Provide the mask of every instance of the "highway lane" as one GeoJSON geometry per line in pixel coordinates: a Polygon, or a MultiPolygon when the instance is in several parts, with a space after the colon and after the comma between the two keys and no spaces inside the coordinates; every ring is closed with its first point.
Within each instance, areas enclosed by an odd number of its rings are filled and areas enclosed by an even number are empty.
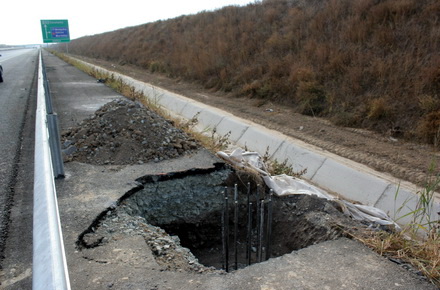
{"type": "Polygon", "coordinates": [[[32,201],[33,173],[34,121],[33,116],[35,111],[36,95],[36,77],[38,61],[38,49],[21,49],[20,50],[0,51],[0,62],[4,70],[4,82],[0,84],[0,271],[0,289],[5,285],[5,273],[8,268],[15,275],[20,276],[22,267],[17,265],[23,262],[28,273],[32,258],[32,201]],[[6,263],[15,264],[12,268],[7,266],[6,263]],[[12,256],[20,258],[10,260],[12,256]]]}
{"type": "Polygon", "coordinates": [[[15,49],[13,50],[0,50],[0,63],[9,63],[10,60],[20,56],[24,54],[28,53],[31,51],[39,51],[36,49],[15,49]]]}

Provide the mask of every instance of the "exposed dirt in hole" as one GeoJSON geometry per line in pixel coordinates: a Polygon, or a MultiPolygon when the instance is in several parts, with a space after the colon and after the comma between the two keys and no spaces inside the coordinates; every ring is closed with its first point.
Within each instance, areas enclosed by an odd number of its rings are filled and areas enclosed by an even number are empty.
{"type": "MultiPolygon", "coordinates": [[[[273,215],[272,232],[270,245],[271,249],[269,255],[266,251],[267,236],[263,233],[262,246],[262,262],[268,257],[273,258],[322,242],[346,236],[348,232],[357,232],[362,230],[363,226],[347,217],[337,210],[337,204],[313,196],[303,195],[285,197],[273,197],[273,215]]],[[[210,216],[216,219],[201,219],[196,223],[186,223],[176,222],[169,224],[159,225],[169,233],[179,236],[183,246],[188,247],[198,259],[201,264],[221,269],[223,265],[223,246],[221,238],[222,229],[220,212],[211,212],[210,216]]],[[[246,267],[248,262],[246,255],[247,227],[246,205],[241,203],[239,207],[238,242],[238,268],[246,267]]],[[[258,262],[257,210],[253,204],[252,217],[251,254],[251,265],[258,262]]],[[[233,209],[232,206],[230,210],[229,259],[229,268],[233,269],[234,254],[233,209]]],[[[266,231],[267,223],[266,221],[262,230],[266,231]]],[[[267,220],[267,208],[265,218],[267,220]]]]}
{"type": "MultiPolygon", "coordinates": [[[[247,227],[247,191],[248,181],[251,186],[250,200],[254,204],[252,212],[252,243],[251,262],[256,264],[258,243],[257,231],[256,184],[263,185],[257,176],[250,175],[243,171],[236,173],[225,165],[217,164],[216,168],[191,170],[166,174],[145,176],[137,179],[143,185],[122,197],[116,208],[110,208],[100,216],[94,224],[79,237],[78,244],[82,249],[93,248],[134,235],[141,235],[149,246],[157,262],[166,270],[180,270],[200,272],[214,271],[223,267],[222,240],[222,218],[224,202],[223,191],[227,185],[231,189],[234,184],[238,184],[238,259],[239,268],[247,266],[246,251],[247,227]]],[[[365,226],[354,221],[340,212],[336,203],[312,196],[298,195],[282,197],[273,196],[273,216],[270,257],[276,257],[311,245],[345,236],[347,232],[361,231],[365,226]]],[[[229,260],[233,261],[233,240],[234,234],[233,203],[229,202],[230,251],[229,260]]],[[[266,256],[266,237],[263,237],[263,256],[266,256]]],[[[261,190],[261,200],[267,200],[268,195],[261,190]]],[[[230,189],[228,198],[232,201],[234,193],[230,189]]],[[[267,221],[267,204],[265,217],[267,221]]],[[[264,229],[268,228],[266,223],[264,229]]]]}
{"type": "Polygon", "coordinates": [[[126,99],[119,99],[105,105],[95,112],[93,116],[83,121],[77,126],[62,132],[62,147],[64,155],[64,161],[75,161],[97,165],[110,164],[119,165],[140,164],[152,161],[157,162],[193,152],[201,147],[199,143],[181,130],[174,127],[172,122],[167,120],[140,104],[126,99]]]}
{"type": "MultiPolygon", "coordinates": [[[[361,231],[363,226],[347,217],[337,210],[337,204],[313,196],[303,195],[282,197],[273,197],[273,225],[270,245],[271,249],[269,255],[266,249],[267,237],[263,234],[262,257],[263,262],[267,257],[274,258],[322,242],[335,239],[344,236],[349,232],[361,231]]],[[[168,232],[179,236],[183,246],[188,247],[198,259],[201,264],[221,269],[223,265],[223,246],[221,238],[222,229],[220,212],[211,212],[211,218],[200,219],[197,223],[181,223],[177,222],[160,226],[168,232]]],[[[246,255],[247,239],[247,225],[246,206],[241,203],[239,212],[238,239],[238,268],[246,267],[248,262],[246,255]]],[[[255,205],[253,205],[252,216],[251,255],[251,265],[258,262],[258,249],[257,218],[255,205]]],[[[232,230],[234,226],[233,217],[233,207],[230,211],[229,258],[229,268],[233,269],[234,253],[234,235],[232,230]]],[[[263,218],[267,219],[267,211],[263,218]]],[[[267,224],[263,225],[265,232],[267,224]]]]}
{"type": "MultiPolygon", "coordinates": [[[[393,131],[394,124],[390,124],[389,134],[381,135],[367,130],[352,128],[346,128],[337,126],[326,120],[302,115],[295,113],[294,109],[278,104],[271,103],[261,99],[238,98],[228,93],[204,89],[203,85],[185,82],[179,79],[171,79],[159,74],[153,74],[146,70],[126,64],[122,65],[106,61],[75,56],[86,61],[129,76],[141,81],[147,82],[215,107],[220,108],[233,114],[314,145],[328,151],[368,166],[379,171],[389,173],[396,177],[419,184],[425,182],[427,173],[432,162],[440,157],[439,151],[428,145],[407,142],[393,131]]],[[[440,171],[438,163],[433,173],[440,171]]]]}

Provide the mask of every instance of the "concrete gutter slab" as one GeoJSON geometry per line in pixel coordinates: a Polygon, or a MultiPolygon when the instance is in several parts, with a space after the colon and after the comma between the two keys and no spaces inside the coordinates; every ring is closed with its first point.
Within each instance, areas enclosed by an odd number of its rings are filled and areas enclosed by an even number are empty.
{"type": "Polygon", "coordinates": [[[363,173],[331,159],[326,159],[316,173],[311,179],[313,182],[333,191],[349,199],[354,200],[367,205],[374,205],[387,188],[388,184],[384,181],[373,176],[363,174],[363,173]]]}
{"type": "Polygon", "coordinates": [[[207,131],[211,132],[216,128],[217,128],[219,124],[225,117],[225,116],[221,114],[216,111],[207,110],[200,111],[200,113],[197,117],[197,120],[198,118],[200,124],[199,124],[195,127],[201,132],[205,132],[207,131]]]}
{"type": "Polygon", "coordinates": [[[147,94],[145,95],[152,96],[154,97],[148,99],[153,102],[151,103],[160,105],[162,108],[166,108],[167,111],[171,111],[175,114],[180,115],[184,109],[188,104],[187,100],[177,98],[171,94],[161,94],[157,93],[157,89],[153,87],[153,94],[147,94]],[[168,109],[171,108],[173,109],[168,109]]]}
{"type": "Polygon", "coordinates": [[[216,130],[218,135],[223,136],[230,134],[229,139],[231,141],[236,144],[238,141],[243,135],[250,127],[249,125],[242,122],[241,121],[234,118],[228,117],[224,117],[221,121],[217,126],[216,130]]]}
{"type": "Polygon", "coordinates": [[[304,170],[307,170],[303,177],[309,180],[315,175],[319,168],[320,168],[327,158],[321,155],[315,154],[309,150],[296,144],[289,139],[280,146],[280,147],[270,158],[277,161],[284,162],[287,158],[288,164],[292,164],[292,167],[295,172],[300,172],[304,170]]]}
{"type": "Polygon", "coordinates": [[[248,150],[253,151],[259,152],[261,155],[265,155],[266,151],[271,157],[285,142],[286,136],[279,134],[273,134],[269,131],[255,126],[250,126],[241,137],[241,138],[237,140],[237,144],[239,144],[244,147],[248,148],[248,150]]]}
{"type": "MultiPolygon", "coordinates": [[[[401,187],[398,185],[390,184],[385,191],[377,201],[374,206],[378,208],[384,208],[388,209],[387,214],[391,217],[397,220],[398,223],[403,224],[407,224],[413,222],[413,214],[414,210],[418,208],[418,198],[414,195],[412,191],[407,190],[405,187],[401,187]]],[[[435,211],[435,208],[430,209],[435,211]]]]}

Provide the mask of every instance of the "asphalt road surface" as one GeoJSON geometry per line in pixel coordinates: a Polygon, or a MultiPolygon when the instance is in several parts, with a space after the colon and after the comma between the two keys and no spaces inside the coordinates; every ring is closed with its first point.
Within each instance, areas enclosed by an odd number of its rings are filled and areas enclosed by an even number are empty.
{"type": "Polygon", "coordinates": [[[33,174],[33,163],[34,133],[38,55],[38,49],[22,49],[20,50],[1,51],[0,63],[3,67],[4,73],[4,82],[0,84],[0,288],[9,289],[8,284],[14,283],[14,289],[31,289],[32,240],[33,174]]]}

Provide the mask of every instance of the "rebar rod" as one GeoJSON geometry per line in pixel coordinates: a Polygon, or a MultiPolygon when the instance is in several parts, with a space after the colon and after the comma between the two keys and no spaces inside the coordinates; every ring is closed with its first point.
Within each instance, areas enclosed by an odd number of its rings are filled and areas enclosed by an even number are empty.
{"type": "Polygon", "coordinates": [[[260,216],[259,233],[260,231],[258,246],[258,262],[261,262],[262,260],[262,252],[263,244],[264,226],[264,201],[261,201],[260,204],[260,216]]]}
{"type": "Polygon", "coordinates": [[[258,250],[260,247],[259,243],[260,239],[260,188],[258,184],[257,183],[256,194],[256,227],[257,251],[257,263],[259,260],[259,254],[258,250]]]}
{"type": "Polygon", "coordinates": [[[225,271],[228,272],[229,272],[229,209],[228,194],[228,190],[226,186],[225,191],[225,242],[225,271]]]}
{"type": "Polygon", "coordinates": [[[222,194],[223,202],[223,207],[221,219],[222,237],[222,269],[224,269],[225,271],[226,265],[226,246],[225,239],[226,241],[225,222],[226,203],[225,192],[223,191],[220,193],[222,194]]]}
{"type": "Polygon", "coordinates": [[[251,263],[251,244],[252,224],[252,202],[249,202],[248,211],[248,215],[247,234],[247,244],[246,249],[247,257],[246,255],[247,260],[247,264],[250,265],[251,263]]]}
{"type": "Polygon", "coordinates": [[[251,242],[251,230],[252,226],[251,211],[250,193],[251,189],[250,186],[251,186],[249,181],[247,184],[247,212],[248,216],[247,221],[247,226],[246,245],[246,260],[251,260],[249,259],[250,255],[249,246],[251,242]]]}
{"type": "Polygon", "coordinates": [[[238,191],[237,184],[235,184],[234,187],[234,267],[236,271],[238,268],[238,191]]]}
{"type": "Polygon", "coordinates": [[[267,207],[267,211],[266,238],[266,256],[265,260],[267,260],[270,258],[271,254],[271,245],[272,225],[272,218],[273,206],[272,201],[273,195],[273,191],[271,188],[270,191],[267,207]]]}

